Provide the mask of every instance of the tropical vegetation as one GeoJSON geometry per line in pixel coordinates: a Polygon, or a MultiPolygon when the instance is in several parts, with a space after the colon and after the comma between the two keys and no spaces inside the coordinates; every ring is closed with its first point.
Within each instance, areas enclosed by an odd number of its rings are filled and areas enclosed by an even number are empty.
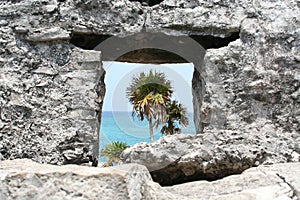
{"type": "Polygon", "coordinates": [[[143,72],[133,78],[131,85],[127,89],[127,95],[129,99],[129,102],[133,105],[132,116],[137,116],[142,122],[145,118],[148,120],[149,124],[150,139],[152,143],[154,140],[153,128],[161,124],[165,123],[167,118],[167,105],[169,104],[171,96],[173,92],[170,81],[166,79],[165,74],[158,72],[154,72],[151,70],[147,75],[143,72]]]}
{"type": "Polygon", "coordinates": [[[154,73],[151,69],[147,75],[143,72],[137,76],[133,77],[131,85],[127,89],[127,95],[129,102],[133,105],[132,116],[135,117],[135,116],[142,121],[147,118],[149,125],[150,141],[153,142],[154,138],[153,129],[158,127],[159,125],[167,123],[162,130],[164,134],[173,134],[176,128],[174,125],[176,119],[180,125],[186,126],[188,122],[186,114],[186,109],[180,104],[176,101],[171,102],[171,99],[173,92],[170,81],[166,77],[164,73],[154,71],[154,73]]]}
{"type": "Polygon", "coordinates": [[[172,135],[180,132],[180,129],[178,127],[176,121],[182,127],[187,127],[189,123],[188,119],[187,112],[186,108],[181,104],[174,100],[167,106],[167,124],[162,127],[161,132],[162,133],[166,135],[172,135]]]}
{"type": "Polygon", "coordinates": [[[127,147],[126,143],[118,141],[112,141],[112,143],[106,145],[106,146],[101,152],[101,156],[105,157],[109,160],[104,164],[105,167],[110,166],[112,166],[118,162],[119,162],[120,156],[124,149],[125,150],[128,146],[127,147]]]}

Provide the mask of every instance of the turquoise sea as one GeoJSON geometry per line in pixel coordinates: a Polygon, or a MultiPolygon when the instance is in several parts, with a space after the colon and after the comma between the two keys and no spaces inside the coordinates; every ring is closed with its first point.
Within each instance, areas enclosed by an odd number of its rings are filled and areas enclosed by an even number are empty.
{"type": "MultiPolygon", "coordinates": [[[[140,121],[136,118],[132,118],[131,112],[121,112],[103,111],[102,114],[100,132],[100,139],[99,143],[100,143],[99,151],[101,152],[102,149],[105,148],[106,144],[110,143],[113,141],[118,141],[125,142],[128,146],[133,145],[140,142],[150,142],[148,123],[148,120],[140,121]]],[[[193,114],[189,112],[189,126],[185,128],[181,128],[183,134],[187,133],[191,134],[195,134],[195,127],[193,121],[193,114]]],[[[154,131],[155,140],[159,139],[162,135],[160,132],[161,126],[154,131]]],[[[105,162],[105,158],[99,157],[99,162],[105,162]]]]}

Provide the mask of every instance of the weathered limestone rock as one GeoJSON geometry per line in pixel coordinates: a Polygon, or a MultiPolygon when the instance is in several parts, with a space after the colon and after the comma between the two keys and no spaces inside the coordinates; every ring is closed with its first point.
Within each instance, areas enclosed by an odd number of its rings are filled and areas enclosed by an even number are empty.
{"type": "Polygon", "coordinates": [[[248,129],[251,131],[242,133],[238,131],[218,130],[212,130],[208,131],[203,135],[182,135],[184,134],[163,137],[151,144],[141,143],[135,145],[125,150],[122,154],[121,159],[123,163],[138,163],[146,166],[151,173],[153,179],[163,185],[172,185],[189,181],[202,180],[215,180],[233,174],[238,174],[251,167],[261,165],[288,162],[300,162],[300,157],[299,144],[300,138],[298,133],[284,134],[276,131],[276,129],[271,123],[261,122],[262,126],[257,129],[248,129]]]}
{"type": "Polygon", "coordinates": [[[101,64],[101,56],[100,52],[92,51],[84,51],[74,48],[71,49],[67,44],[61,43],[56,44],[36,44],[32,46],[24,44],[22,48],[27,56],[21,56],[17,54],[1,64],[1,93],[2,97],[1,102],[1,129],[0,133],[1,143],[0,147],[1,158],[9,159],[16,158],[30,158],[39,162],[53,163],[57,164],[70,163],[91,163],[97,166],[98,152],[98,137],[102,99],[105,90],[103,81],[104,75],[104,71],[101,64]],[[47,59],[41,59],[42,56],[47,59]],[[60,66],[64,63],[63,67],[60,66]]]}
{"type": "MultiPolygon", "coordinates": [[[[195,73],[193,78],[194,88],[202,88],[202,90],[194,91],[195,119],[195,124],[197,127],[197,131],[201,131],[205,127],[244,131],[245,127],[255,127],[263,119],[271,120],[276,127],[280,127],[289,132],[295,131],[299,133],[299,101],[294,98],[297,93],[299,85],[298,75],[299,73],[299,55],[300,50],[299,45],[299,23],[294,23],[293,16],[300,16],[299,4],[291,0],[287,4],[282,1],[272,3],[259,1],[261,2],[241,3],[246,6],[245,13],[249,13],[240,22],[240,40],[230,43],[227,47],[207,50],[202,68],[196,68],[200,73],[195,73]]],[[[235,16],[237,12],[228,12],[235,16]]]]}
{"type": "MultiPolygon", "coordinates": [[[[104,74],[100,66],[100,55],[93,59],[94,52],[77,50],[70,42],[75,34],[108,36],[112,35],[123,37],[144,31],[153,32],[162,32],[169,35],[208,36],[227,37],[238,33],[240,38],[223,48],[207,50],[203,65],[196,65],[192,83],[194,103],[194,119],[197,133],[209,134],[222,129],[226,133],[246,134],[263,135],[263,127],[272,126],[272,134],[279,138],[293,136],[293,142],[299,138],[300,126],[299,88],[300,84],[299,58],[300,52],[299,20],[300,16],[299,1],[295,0],[287,1],[249,1],[245,0],[225,1],[214,0],[210,1],[195,0],[191,1],[173,0],[155,1],[149,8],[144,1],[112,0],[91,1],[87,0],[61,1],[52,0],[29,0],[25,1],[0,1],[0,159],[31,158],[40,162],[59,164],[66,163],[80,163],[90,161],[95,162],[97,147],[96,137],[98,129],[102,102],[104,94],[104,74]]],[[[247,143],[243,138],[240,144],[247,143]]],[[[261,140],[258,144],[265,143],[261,140]]]]}
{"type": "Polygon", "coordinates": [[[247,170],[240,175],[233,175],[220,180],[211,182],[203,181],[192,182],[163,188],[175,195],[177,199],[183,198],[190,199],[233,200],[254,200],[295,199],[300,199],[300,182],[299,178],[300,170],[300,163],[290,163],[288,164],[280,164],[269,166],[261,166],[247,170]]]}
{"type": "Polygon", "coordinates": [[[70,38],[70,33],[63,30],[63,29],[56,27],[55,28],[51,28],[46,30],[36,30],[36,32],[34,33],[28,33],[28,35],[26,38],[26,40],[33,42],[43,42],[54,41],[65,40],[69,40],[70,38]]]}
{"type": "Polygon", "coordinates": [[[146,25],[149,31],[160,31],[169,34],[183,34],[183,33],[191,35],[209,35],[225,37],[230,35],[235,32],[239,32],[241,23],[242,20],[247,17],[247,13],[253,9],[250,1],[238,0],[233,2],[229,1],[207,1],[195,0],[191,1],[177,0],[165,0],[158,6],[151,8],[147,16],[146,25]]]}
{"type": "MultiPolygon", "coordinates": [[[[143,199],[157,199],[157,194],[160,190],[159,185],[153,182],[149,173],[144,166],[132,164],[109,168],[97,168],[73,165],[58,166],[35,163],[27,159],[16,160],[0,162],[0,198],[8,200],[13,199],[100,199],[130,199],[134,200],[143,199]]],[[[166,193],[164,196],[167,197],[166,193]]]]}
{"type": "Polygon", "coordinates": [[[45,164],[39,164],[27,159],[16,159],[18,160],[0,161],[0,198],[9,200],[12,199],[101,199],[128,199],[137,200],[142,199],[173,200],[177,200],[226,199],[250,200],[283,199],[287,199],[296,200],[300,198],[300,184],[299,180],[300,172],[300,163],[293,163],[279,164],[271,166],[261,166],[247,170],[240,175],[233,175],[220,180],[211,182],[201,181],[187,183],[170,187],[160,187],[158,183],[153,182],[149,173],[144,166],[133,164],[107,168],[96,168],[73,165],[57,166],[45,164]]]}

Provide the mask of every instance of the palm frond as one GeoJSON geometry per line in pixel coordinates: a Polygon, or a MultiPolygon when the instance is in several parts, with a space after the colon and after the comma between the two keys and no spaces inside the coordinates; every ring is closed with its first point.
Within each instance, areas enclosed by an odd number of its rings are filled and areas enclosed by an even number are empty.
{"type": "Polygon", "coordinates": [[[125,150],[128,146],[127,147],[126,143],[118,141],[117,142],[113,141],[112,143],[106,145],[106,146],[101,152],[101,156],[106,157],[108,160],[106,164],[106,165],[111,166],[115,163],[119,161],[120,156],[124,149],[125,150]]]}
{"type": "Polygon", "coordinates": [[[165,122],[166,118],[166,106],[169,102],[173,92],[170,81],[166,79],[165,73],[162,73],[150,70],[148,74],[146,74],[143,72],[138,75],[133,77],[131,85],[127,89],[127,96],[130,102],[133,106],[133,116],[137,116],[141,121],[145,118],[149,119],[151,118],[155,120],[155,126],[165,122]]]}
{"type": "Polygon", "coordinates": [[[175,129],[176,129],[175,122],[176,121],[178,122],[180,126],[185,127],[187,127],[189,123],[187,112],[186,108],[181,104],[176,101],[172,101],[167,107],[167,124],[161,129],[161,133],[168,135],[174,134],[176,132],[175,129]]]}

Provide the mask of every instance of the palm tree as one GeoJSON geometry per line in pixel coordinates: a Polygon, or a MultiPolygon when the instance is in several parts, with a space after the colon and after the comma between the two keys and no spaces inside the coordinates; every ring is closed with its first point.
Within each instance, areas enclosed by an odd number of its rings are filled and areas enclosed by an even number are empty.
{"type": "Polygon", "coordinates": [[[169,105],[168,103],[167,112],[167,124],[162,127],[161,132],[162,133],[166,135],[171,135],[175,133],[179,130],[174,124],[175,124],[175,121],[178,121],[179,125],[183,127],[187,127],[189,123],[186,109],[183,105],[174,100],[169,105]]]}
{"type": "Polygon", "coordinates": [[[132,83],[127,89],[127,97],[129,98],[129,102],[133,105],[132,115],[134,118],[135,114],[142,122],[145,118],[149,121],[149,126],[150,138],[151,142],[154,142],[154,138],[153,129],[155,127],[157,128],[159,124],[164,124],[167,120],[167,105],[169,104],[172,93],[171,85],[169,80],[167,80],[164,73],[150,71],[148,74],[142,73],[135,77],[133,77],[132,83]]]}
{"type": "Polygon", "coordinates": [[[115,142],[114,141],[110,144],[107,144],[105,148],[101,151],[101,156],[106,157],[108,159],[107,163],[104,164],[105,167],[109,166],[113,166],[113,163],[117,163],[119,160],[120,156],[124,149],[126,149],[128,146],[124,143],[119,141],[115,142]]]}

